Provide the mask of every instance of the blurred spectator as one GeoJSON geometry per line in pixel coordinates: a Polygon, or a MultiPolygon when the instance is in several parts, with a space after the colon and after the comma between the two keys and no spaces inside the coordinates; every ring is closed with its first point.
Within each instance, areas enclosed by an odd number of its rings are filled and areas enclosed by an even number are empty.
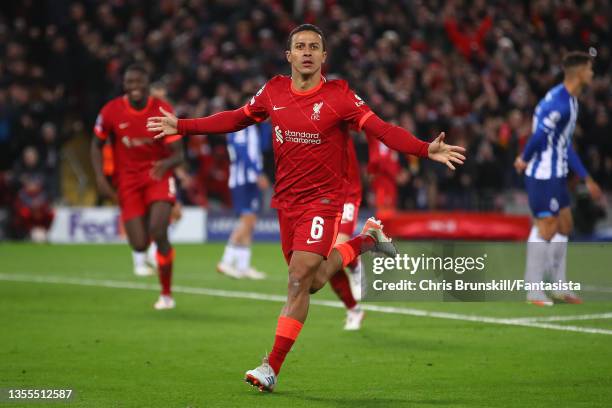
{"type": "MultiPolygon", "coordinates": [[[[406,162],[408,173],[402,176],[400,207],[479,209],[483,190],[493,192],[522,186],[510,164],[529,135],[533,108],[544,92],[561,79],[559,64],[566,50],[596,48],[595,81],[582,97],[576,143],[580,154],[589,156],[585,164],[604,188],[612,189],[612,146],[609,121],[612,108],[610,29],[611,3],[605,0],[583,0],[516,2],[492,2],[483,0],[375,1],[164,0],[84,1],[62,2],[43,0],[36,2],[3,2],[0,22],[0,170],[11,168],[25,145],[41,146],[42,124],[55,123],[55,153],[74,122],[91,124],[104,101],[120,93],[122,67],[139,60],[151,68],[154,78],[162,81],[179,117],[201,116],[240,106],[271,76],[289,70],[283,52],[287,34],[299,22],[317,23],[327,34],[330,51],[325,73],[345,78],[381,117],[401,123],[423,139],[430,140],[444,129],[450,142],[470,147],[475,164],[452,175],[436,164],[406,162]],[[487,171],[501,176],[496,180],[487,171]]],[[[225,185],[222,156],[206,153],[203,164],[194,159],[188,173],[203,187],[190,188],[194,203],[206,203],[210,191],[225,201],[226,193],[216,187],[225,185]]],[[[45,163],[55,155],[42,148],[45,163]]],[[[358,138],[357,150],[364,149],[365,140],[358,138]]],[[[52,198],[59,188],[51,187],[52,198]]],[[[214,153],[217,144],[207,146],[214,153]]]]}
{"type": "Polygon", "coordinates": [[[54,215],[50,203],[44,190],[43,179],[29,174],[23,178],[23,185],[19,191],[13,209],[13,223],[14,233],[16,238],[29,238],[35,242],[45,242],[47,239],[47,233],[53,220],[54,215]]]}

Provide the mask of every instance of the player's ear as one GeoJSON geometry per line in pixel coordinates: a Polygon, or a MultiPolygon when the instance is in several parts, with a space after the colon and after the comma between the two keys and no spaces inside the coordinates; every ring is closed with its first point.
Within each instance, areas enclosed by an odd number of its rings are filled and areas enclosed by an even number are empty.
{"type": "Polygon", "coordinates": [[[322,56],[323,54],[322,63],[324,63],[326,62],[327,55],[327,51],[323,51],[322,56]]]}
{"type": "Polygon", "coordinates": [[[290,50],[286,50],[285,52],[287,61],[290,63],[291,63],[291,52],[290,50]]]}

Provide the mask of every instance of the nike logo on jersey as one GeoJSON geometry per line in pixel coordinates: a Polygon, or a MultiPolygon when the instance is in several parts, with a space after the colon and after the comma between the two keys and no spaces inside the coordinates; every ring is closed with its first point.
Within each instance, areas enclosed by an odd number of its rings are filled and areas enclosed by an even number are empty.
{"type": "Polygon", "coordinates": [[[119,126],[120,129],[124,129],[128,127],[130,125],[129,122],[123,122],[125,123],[120,123],[119,126]]]}
{"type": "Polygon", "coordinates": [[[323,240],[311,240],[310,238],[305,242],[308,244],[318,243],[322,241],[323,240]]]}
{"type": "Polygon", "coordinates": [[[274,111],[281,110],[281,109],[285,109],[287,107],[278,107],[274,105],[273,108],[274,111]]]}

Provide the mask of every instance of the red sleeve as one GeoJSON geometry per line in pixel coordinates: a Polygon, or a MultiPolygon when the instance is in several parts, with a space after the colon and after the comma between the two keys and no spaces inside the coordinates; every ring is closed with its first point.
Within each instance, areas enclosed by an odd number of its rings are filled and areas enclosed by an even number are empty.
{"type": "Polygon", "coordinates": [[[107,140],[112,132],[112,120],[111,109],[107,103],[100,111],[96,119],[94,130],[94,134],[101,140],[107,140]]]}
{"type": "Polygon", "coordinates": [[[244,113],[253,120],[258,123],[263,121],[268,118],[269,114],[269,97],[267,93],[267,89],[270,85],[271,80],[260,88],[258,92],[250,99],[248,104],[243,107],[244,113]]]}
{"type": "Polygon", "coordinates": [[[360,131],[367,118],[374,114],[364,100],[358,96],[355,92],[348,87],[348,83],[342,80],[342,93],[340,101],[340,114],[344,120],[348,122],[350,125],[360,131]]]}
{"type": "Polygon", "coordinates": [[[390,124],[380,119],[376,114],[368,116],[362,125],[363,129],[368,136],[375,137],[387,146],[392,149],[405,154],[410,154],[426,158],[428,157],[428,151],[429,143],[420,140],[405,129],[390,124]]]}
{"type": "Polygon", "coordinates": [[[179,119],[177,125],[178,133],[182,135],[201,134],[213,134],[234,132],[245,128],[257,122],[247,114],[244,107],[231,111],[225,111],[206,117],[194,119],[179,119]]]}
{"type": "Polygon", "coordinates": [[[207,117],[195,119],[179,119],[177,125],[178,132],[182,135],[195,134],[205,134],[228,133],[241,130],[255,123],[259,123],[268,117],[267,97],[265,93],[266,85],[265,83],[254,96],[250,99],[249,103],[241,108],[231,111],[224,111],[207,117]]]}

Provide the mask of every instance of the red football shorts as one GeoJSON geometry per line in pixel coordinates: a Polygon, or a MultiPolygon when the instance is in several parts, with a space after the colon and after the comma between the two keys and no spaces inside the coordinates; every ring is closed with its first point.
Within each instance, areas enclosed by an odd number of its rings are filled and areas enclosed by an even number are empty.
{"type": "Polygon", "coordinates": [[[130,179],[123,177],[119,180],[118,187],[118,195],[122,221],[127,221],[134,218],[145,216],[149,207],[153,202],[160,201],[168,202],[174,204],[176,200],[176,184],[171,172],[160,180],[153,179],[147,174],[140,175],[140,177],[130,179]]]}
{"type": "Polygon", "coordinates": [[[357,225],[358,220],[358,216],[360,204],[360,200],[353,200],[345,203],[344,206],[340,225],[339,230],[339,234],[344,234],[350,237],[352,236],[354,232],[357,225]]]}
{"type": "Polygon", "coordinates": [[[293,251],[303,251],[315,253],[321,255],[326,258],[332,250],[336,240],[339,228],[341,217],[341,213],[335,208],[316,206],[285,209],[278,209],[282,250],[288,265],[293,251]]]}

